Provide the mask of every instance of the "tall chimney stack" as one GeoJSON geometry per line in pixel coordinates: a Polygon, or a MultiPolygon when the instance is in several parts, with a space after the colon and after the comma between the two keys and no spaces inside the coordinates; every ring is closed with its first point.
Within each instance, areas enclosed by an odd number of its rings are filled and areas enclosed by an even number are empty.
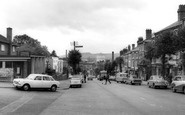
{"type": "Polygon", "coordinates": [[[179,8],[177,12],[178,12],[178,21],[181,21],[185,16],[185,5],[179,5],[179,8]]]}
{"type": "Polygon", "coordinates": [[[7,30],[7,39],[10,41],[8,42],[12,42],[12,28],[8,27],[7,30]]]}
{"type": "Polygon", "coordinates": [[[114,60],[114,51],[112,51],[112,63],[114,60]]]}
{"type": "Polygon", "coordinates": [[[8,27],[7,30],[7,38],[9,42],[9,44],[8,47],[9,45],[8,50],[8,55],[12,55],[12,28],[8,27]]]}
{"type": "Polygon", "coordinates": [[[132,44],[132,51],[135,47],[135,44],[132,44]]]}
{"type": "Polygon", "coordinates": [[[146,29],[146,39],[151,39],[152,37],[152,30],[150,29],[146,29]]]}

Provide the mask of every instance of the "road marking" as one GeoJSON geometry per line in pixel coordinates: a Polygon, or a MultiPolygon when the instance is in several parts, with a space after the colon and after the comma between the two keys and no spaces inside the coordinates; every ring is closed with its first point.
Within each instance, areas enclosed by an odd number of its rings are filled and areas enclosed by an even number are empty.
{"type": "Polygon", "coordinates": [[[142,100],[147,100],[145,98],[141,97],[139,98],[142,100]]]}
{"type": "Polygon", "coordinates": [[[27,95],[28,96],[23,96],[19,99],[2,108],[0,109],[0,113],[3,114],[13,112],[20,108],[21,107],[26,103],[31,100],[34,96],[33,94],[31,97],[27,95]]]}
{"type": "Polygon", "coordinates": [[[155,104],[150,104],[150,106],[154,106],[153,107],[157,105],[155,104]]]}

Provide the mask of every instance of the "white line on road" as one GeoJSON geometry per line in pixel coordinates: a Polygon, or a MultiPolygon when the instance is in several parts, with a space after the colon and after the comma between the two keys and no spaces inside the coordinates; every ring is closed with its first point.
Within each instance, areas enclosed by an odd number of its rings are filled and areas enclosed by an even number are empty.
{"type": "Polygon", "coordinates": [[[145,98],[141,97],[139,98],[142,100],[147,100],[145,98]]]}
{"type": "Polygon", "coordinates": [[[3,114],[16,111],[17,109],[21,107],[26,103],[31,100],[34,96],[33,94],[30,98],[30,96],[23,96],[19,99],[15,101],[0,109],[0,113],[3,114]]]}

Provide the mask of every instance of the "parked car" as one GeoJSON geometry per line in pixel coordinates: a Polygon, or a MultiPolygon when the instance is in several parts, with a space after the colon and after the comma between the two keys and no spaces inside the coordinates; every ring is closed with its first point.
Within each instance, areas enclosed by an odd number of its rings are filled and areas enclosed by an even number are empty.
{"type": "Polygon", "coordinates": [[[117,73],[116,76],[116,80],[117,84],[118,82],[125,83],[125,82],[128,78],[128,73],[117,73]]]}
{"type": "Polygon", "coordinates": [[[47,75],[43,74],[30,74],[28,77],[24,78],[17,78],[13,80],[13,83],[14,87],[19,88],[17,89],[21,88],[26,91],[27,91],[31,88],[45,88],[49,89],[54,92],[54,91],[58,90],[56,89],[60,87],[59,86],[60,82],[55,80],[52,76],[47,75]]]}
{"type": "Polygon", "coordinates": [[[173,92],[179,92],[177,91],[185,93],[185,76],[183,75],[178,75],[177,77],[176,75],[172,81],[171,86],[173,92]]]}
{"type": "Polygon", "coordinates": [[[100,81],[104,79],[105,76],[107,76],[107,71],[103,70],[104,71],[100,71],[100,75],[98,79],[99,81],[100,79],[100,81]]]}
{"type": "Polygon", "coordinates": [[[116,79],[116,77],[112,75],[109,77],[110,80],[115,81],[116,79]]]}
{"type": "Polygon", "coordinates": [[[82,81],[81,75],[74,75],[70,80],[70,87],[77,86],[81,88],[83,82],[82,81]]]}
{"type": "Polygon", "coordinates": [[[158,75],[152,75],[148,81],[147,82],[148,87],[154,87],[152,88],[160,87],[158,88],[164,87],[162,88],[167,88],[168,84],[169,83],[165,80],[164,79],[162,76],[158,75]]]}
{"type": "Polygon", "coordinates": [[[128,79],[126,79],[125,83],[128,84],[132,84],[130,85],[137,84],[141,85],[142,81],[140,77],[139,79],[136,75],[129,75],[128,79]]]}
{"type": "Polygon", "coordinates": [[[93,80],[94,77],[91,75],[90,74],[87,78],[87,80],[93,80]]]}

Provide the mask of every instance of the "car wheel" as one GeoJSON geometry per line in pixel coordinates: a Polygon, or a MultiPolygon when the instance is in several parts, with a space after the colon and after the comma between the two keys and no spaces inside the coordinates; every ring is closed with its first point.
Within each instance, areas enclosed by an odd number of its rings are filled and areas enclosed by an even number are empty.
{"type": "Polygon", "coordinates": [[[57,90],[57,87],[54,85],[51,86],[51,91],[54,92],[57,90]]]}
{"type": "Polygon", "coordinates": [[[26,83],[23,87],[24,92],[25,91],[28,91],[30,88],[31,87],[27,84],[26,83]]]}
{"type": "Polygon", "coordinates": [[[173,86],[172,90],[175,94],[176,90],[173,86]]]}
{"type": "Polygon", "coordinates": [[[183,87],[183,92],[185,95],[185,87],[183,87]]]}
{"type": "Polygon", "coordinates": [[[83,87],[81,86],[83,85],[79,85],[79,88],[83,87]]]}
{"type": "Polygon", "coordinates": [[[156,87],[154,83],[153,84],[153,88],[156,89],[156,87]]]}

